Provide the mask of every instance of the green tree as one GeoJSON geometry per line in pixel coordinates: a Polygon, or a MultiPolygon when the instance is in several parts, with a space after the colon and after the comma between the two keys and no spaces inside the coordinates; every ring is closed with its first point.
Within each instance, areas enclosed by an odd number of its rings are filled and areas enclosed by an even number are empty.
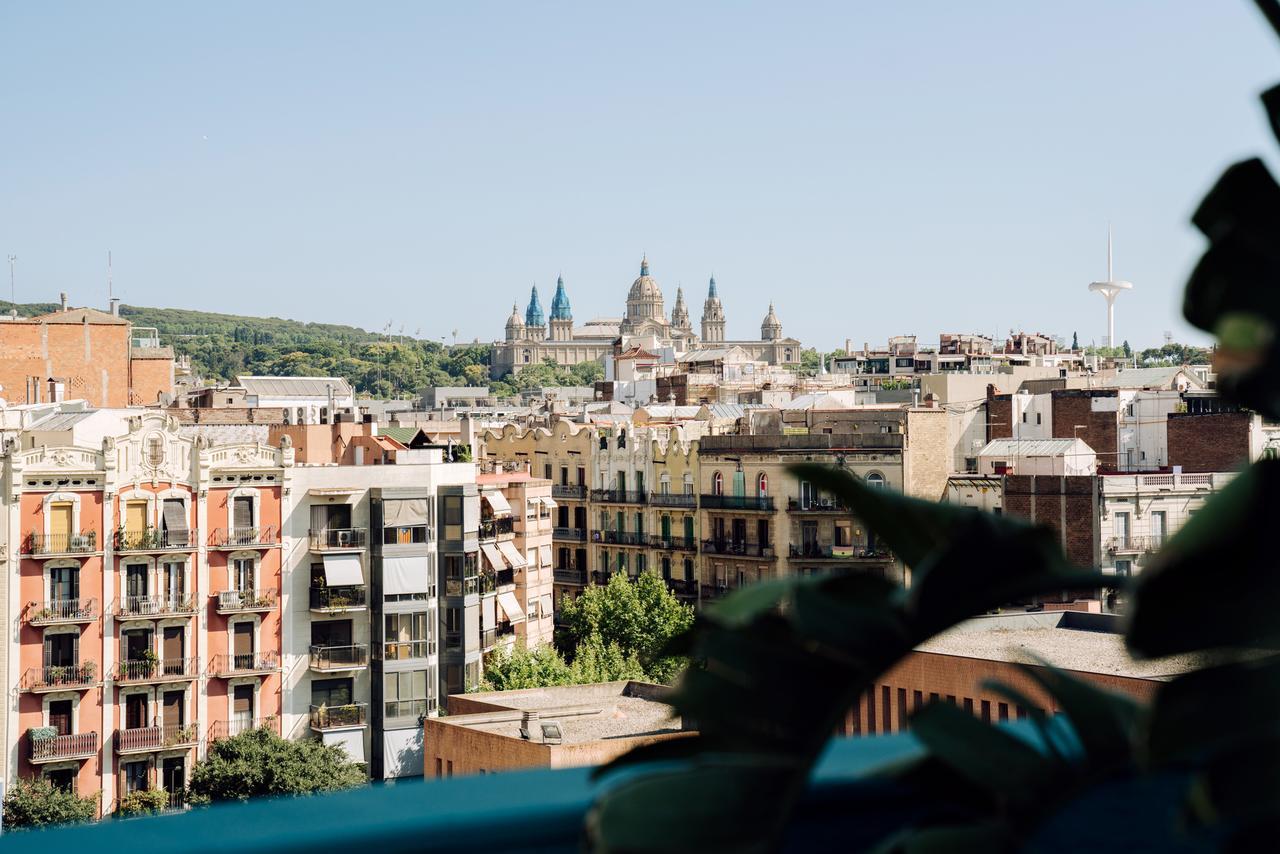
{"type": "Polygon", "coordinates": [[[662,659],[658,671],[662,676],[646,671],[634,652],[627,654],[615,643],[605,643],[597,633],[584,639],[576,648],[573,662],[570,668],[572,684],[585,684],[626,680],[635,680],[669,682],[673,680],[681,667],[675,665],[676,659],[662,659]]]}
{"type": "Polygon", "coordinates": [[[189,789],[193,803],[246,800],[253,797],[310,793],[356,787],[367,783],[367,772],[363,764],[351,762],[341,748],[322,744],[316,741],[294,741],[282,739],[266,729],[258,728],[217,742],[210,747],[207,758],[193,768],[189,789]]]}
{"type": "Polygon", "coordinates": [[[1121,350],[1125,358],[1130,358],[1132,355],[1132,350],[1130,345],[1128,341],[1124,340],[1121,346],[1121,350]]]}
{"type": "Polygon", "coordinates": [[[605,586],[589,586],[576,600],[563,599],[560,610],[563,626],[558,637],[559,646],[575,659],[582,649],[593,655],[616,645],[624,661],[634,657],[649,679],[666,682],[674,678],[684,664],[683,659],[666,657],[660,655],[670,639],[688,629],[693,623],[693,608],[678,601],[655,572],[643,572],[633,581],[623,574],[615,574],[605,586]]]}
{"type": "Polygon", "coordinates": [[[3,820],[6,828],[27,828],[88,821],[94,818],[96,811],[96,800],[92,798],[80,798],[72,792],[57,787],[44,778],[27,779],[17,778],[11,781],[3,803],[3,820]]]}
{"type": "Polygon", "coordinates": [[[574,681],[572,671],[561,655],[552,646],[544,644],[532,650],[517,648],[513,650],[503,647],[496,649],[486,660],[483,679],[477,690],[486,691],[500,691],[543,687],[569,684],[574,681]]]}

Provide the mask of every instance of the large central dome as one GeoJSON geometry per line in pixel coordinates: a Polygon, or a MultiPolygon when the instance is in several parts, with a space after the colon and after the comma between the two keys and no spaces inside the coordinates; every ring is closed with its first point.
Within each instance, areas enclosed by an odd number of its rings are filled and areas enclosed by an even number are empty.
{"type": "Polygon", "coordinates": [[[647,259],[643,259],[641,265],[640,276],[634,280],[627,298],[627,319],[634,322],[646,319],[664,319],[663,296],[658,283],[650,275],[647,259]]]}

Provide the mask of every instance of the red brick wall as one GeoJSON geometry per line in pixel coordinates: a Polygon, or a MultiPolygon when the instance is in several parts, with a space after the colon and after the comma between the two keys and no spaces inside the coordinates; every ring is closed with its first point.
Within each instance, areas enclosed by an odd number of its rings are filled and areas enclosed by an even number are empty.
{"type": "Polygon", "coordinates": [[[1012,437],[1012,400],[1011,395],[999,395],[994,393],[995,386],[989,385],[987,395],[987,440],[1012,437]]]}
{"type": "Polygon", "coordinates": [[[1119,411],[1093,412],[1094,398],[1117,397],[1116,390],[1095,391],[1059,390],[1052,392],[1052,435],[1056,438],[1079,438],[1098,454],[1099,466],[1113,466],[1117,464],[1119,411]],[[1078,425],[1083,425],[1083,429],[1076,429],[1078,425]]]}
{"type": "Polygon", "coordinates": [[[1097,511],[1097,485],[1095,477],[1087,476],[1062,477],[1052,476],[1008,475],[1004,480],[1003,512],[1007,515],[1047,526],[1057,534],[1068,559],[1078,566],[1096,566],[1095,546],[1099,541],[1097,511]]]}
{"type": "Polygon", "coordinates": [[[161,394],[173,395],[173,360],[170,355],[159,358],[151,358],[135,357],[130,359],[130,403],[136,405],[152,405],[157,403],[161,394]]]}
{"type": "MultiPolygon", "coordinates": [[[[981,717],[997,722],[1003,716],[1010,720],[1025,716],[1027,711],[1006,698],[982,686],[985,681],[994,680],[1018,690],[1039,708],[1051,713],[1062,711],[1017,665],[1007,662],[915,651],[882,676],[848,713],[839,731],[846,735],[865,735],[903,731],[909,714],[932,699],[951,702],[981,717]]],[[[1067,671],[1072,675],[1106,689],[1129,695],[1144,702],[1150,700],[1161,683],[1155,680],[1073,671],[1067,671]]]]}
{"type": "Polygon", "coordinates": [[[1182,465],[1184,472],[1203,472],[1230,471],[1246,466],[1250,462],[1249,429],[1253,416],[1247,412],[1194,415],[1185,413],[1173,413],[1168,416],[1167,430],[1169,461],[1171,466],[1182,465]]]}
{"type": "MultiPolygon", "coordinates": [[[[85,399],[98,407],[123,407],[129,405],[130,367],[130,327],[126,324],[33,323],[27,319],[0,323],[0,383],[3,387],[3,396],[11,403],[29,403],[25,393],[27,377],[39,376],[44,380],[53,377],[65,382],[65,399],[85,399]]],[[[40,400],[49,401],[47,381],[41,391],[40,400]]]]}

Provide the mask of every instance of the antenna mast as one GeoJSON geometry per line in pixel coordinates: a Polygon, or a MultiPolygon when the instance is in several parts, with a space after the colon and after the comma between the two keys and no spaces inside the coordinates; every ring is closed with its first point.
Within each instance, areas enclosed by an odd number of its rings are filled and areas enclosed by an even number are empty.
{"type": "Polygon", "coordinates": [[[112,263],[112,254],[110,249],[108,252],[108,273],[107,277],[108,281],[109,301],[113,298],[112,263]]]}
{"type": "Polygon", "coordinates": [[[11,277],[11,302],[16,306],[16,300],[15,277],[14,270],[17,256],[10,253],[7,257],[9,262],[11,277]]]}

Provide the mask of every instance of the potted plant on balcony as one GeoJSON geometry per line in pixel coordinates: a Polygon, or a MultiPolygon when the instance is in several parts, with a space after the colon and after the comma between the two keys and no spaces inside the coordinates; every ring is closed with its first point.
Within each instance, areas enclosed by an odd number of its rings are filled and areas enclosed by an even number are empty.
{"type": "Polygon", "coordinates": [[[58,733],[56,727],[50,726],[41,726],[37,727],[32,727],[28,729],[29,738],[33,743],[42,742],[56,738],[58,733]]]}
{"type": "Polygon", "coordinates": [[[86,681],[90,681],[94,679],[96,672],[96,662],[88,661],[79,666],[81,677],[86,681]]]}
{"type": "Polygon", "coordinates": [[[142,652],[141,657],[136,661],[141,677],[148,678],[154,674],[158,660],[157,654],[152,649],[147,649],[142,652]]]}

